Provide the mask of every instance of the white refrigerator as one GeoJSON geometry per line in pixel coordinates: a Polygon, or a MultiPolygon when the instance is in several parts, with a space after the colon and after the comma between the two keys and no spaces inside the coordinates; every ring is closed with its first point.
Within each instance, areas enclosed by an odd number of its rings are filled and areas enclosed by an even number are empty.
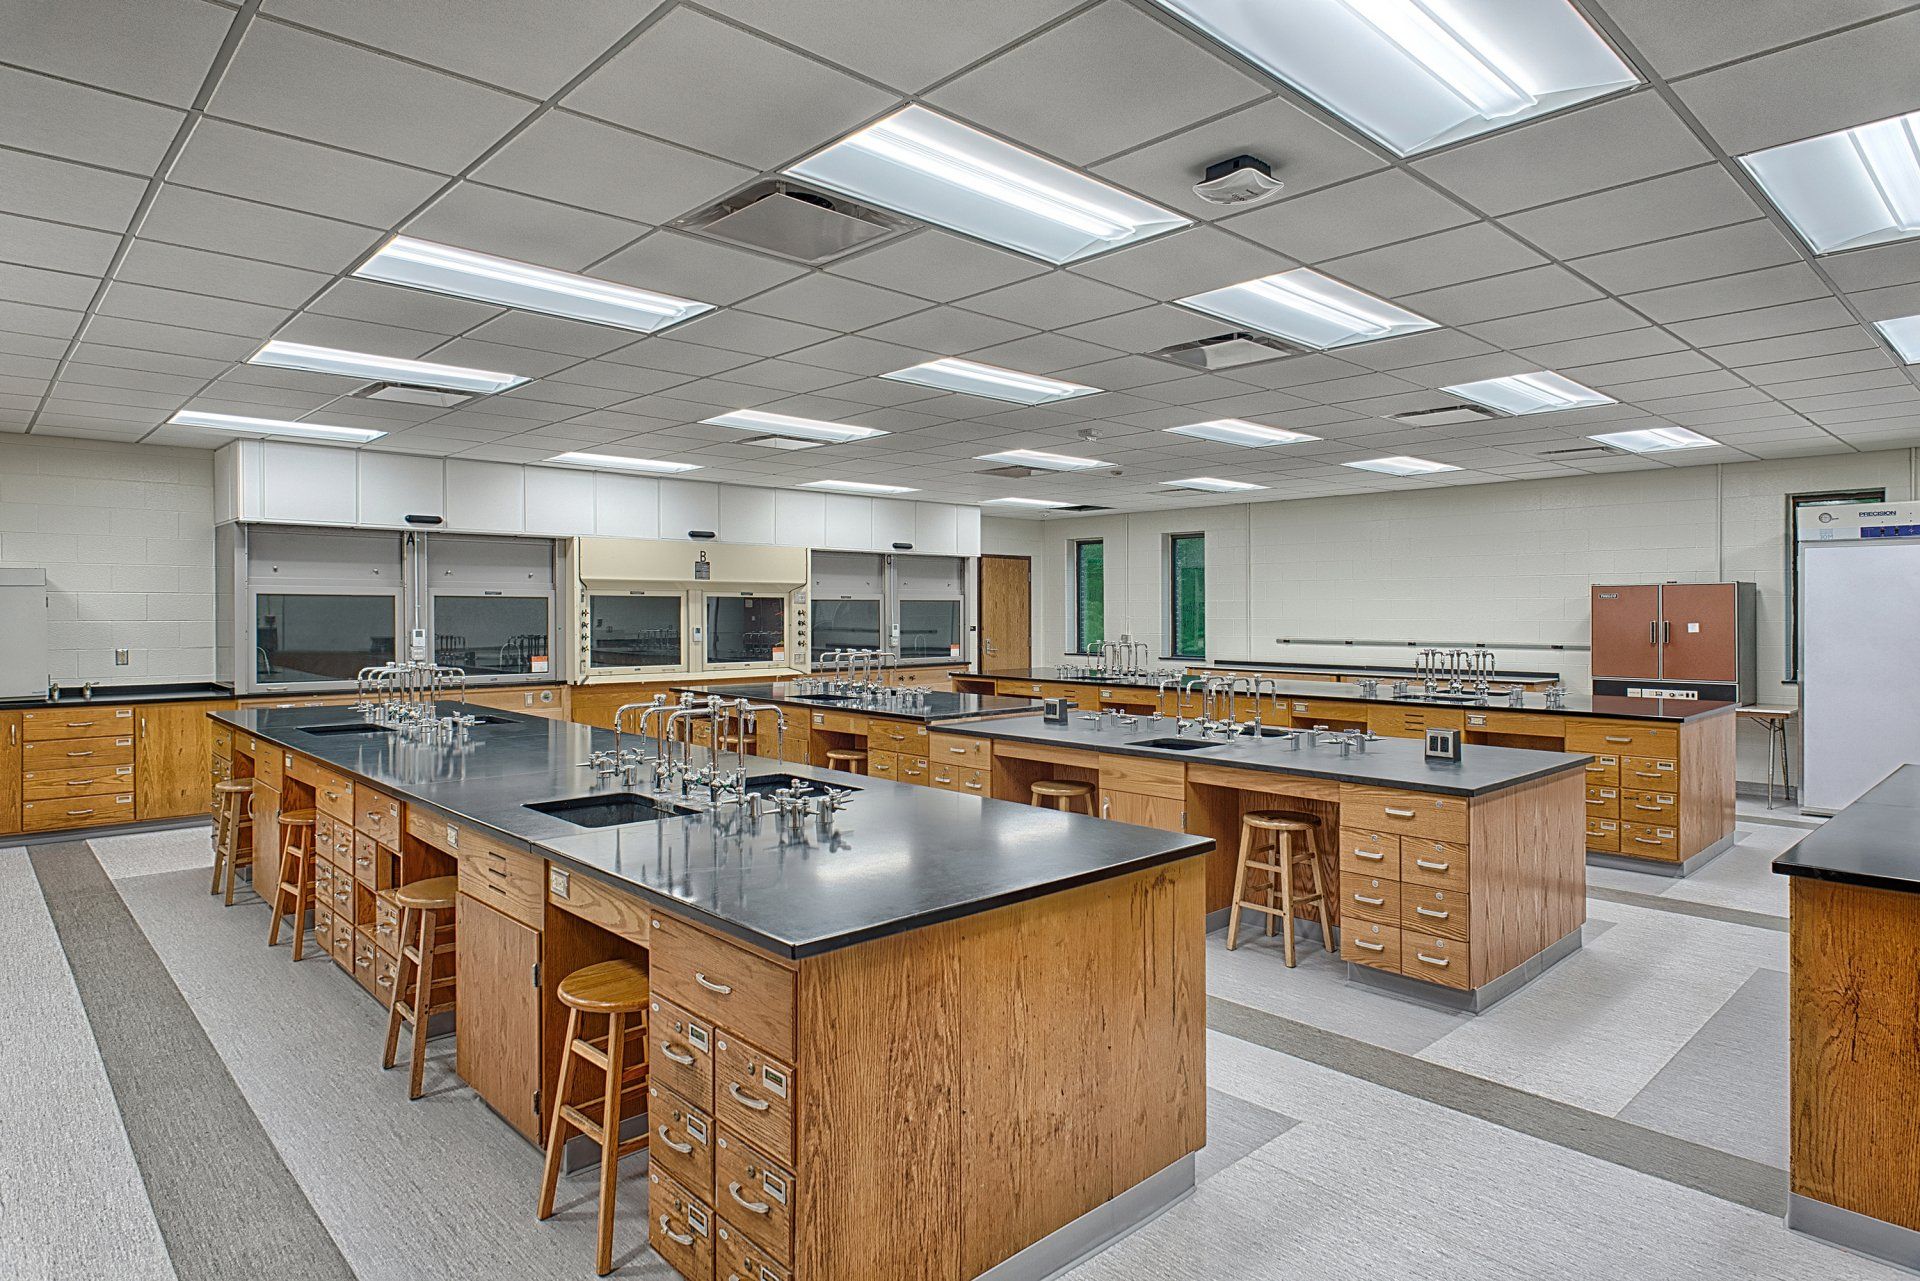
{"type": "Polygon", "coordinates": [[[1829,815],[1846,806],[1901,765],[1920,762],[1920,503],[1807,508],[1799,514],[1802,741],[1802,809],[1808,813],[1829,815]]]}
{"type": "Polygon", "coordinates": [[[47,643],[47,598],[45,570],[0,567],[0,698],[18,698],[46,694],[49,682],[47,643]]]}

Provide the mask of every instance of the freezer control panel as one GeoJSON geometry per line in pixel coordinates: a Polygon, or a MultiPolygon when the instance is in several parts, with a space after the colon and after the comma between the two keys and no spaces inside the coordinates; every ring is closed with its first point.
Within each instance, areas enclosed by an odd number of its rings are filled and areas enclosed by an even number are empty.
{"type": "Polygon", "coordinates": [[[1805,507],[1798,514],[1798,537],[1801,542],[1849,541],[1920,538],[1920,503],[1880,503],[1863,505],[1840,504],[1805,507]]]}

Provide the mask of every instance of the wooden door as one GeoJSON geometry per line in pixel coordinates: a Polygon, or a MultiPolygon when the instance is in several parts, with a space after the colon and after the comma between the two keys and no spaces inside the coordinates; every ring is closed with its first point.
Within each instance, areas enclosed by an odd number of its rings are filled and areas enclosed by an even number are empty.
{"type": "Polygon", "coordinates": [[[1662,677],[1671,680],[1738,682],[1737,586],[1728,582],[1699,584],[1668,584],[1661,589],[1662,677]]]}
{"type": "Polygon", "coordinates": [[[22,776],[21,715],[16,711],[0,711],[0,834],[20,832],[22,823],[22,776]]]}
{"type": "Polygon", "coordinates": [[[212,724],[206,713],[231,704],[200,701],[187,703],[144,705],[136,708],[136,755],[135,788],[137,817],[142,820],[182,817],[206,813],[209,808],[209,780],[212,755],[212,724]]]}
{"type": "Polygon", "coordinates": [[[1172,832],[1182,832],[1184,828],[1184,802],[1178,799],[1103,789],[1100,793],[1099,815],[1112,821],[1132,824],[1172,832]]]}
{"type": "Polygon", "coordinates": [[[1025,670],[1031,666],[1031,558],[1017,556],[983,555],[980,559],[979,584],[979,670],[1025,670]]]}
{"type": "Polygon", "coordinates": [[[541,934],[495,910],[464,892],[458,898],[457,929],[456,1069],[459,1075],[509,1124],[536,1143],[540,1138],[536,1096],[541,1087],[542,1059],[540,992],[537,982],[541,934]]]}
{"type": "Polygon", "coordinates": [[[1591,590],[1591,675],[1597,678],[1654,678],[1660,676],[1658,634],[1659,586],[1595,586],[1591,590]]]}

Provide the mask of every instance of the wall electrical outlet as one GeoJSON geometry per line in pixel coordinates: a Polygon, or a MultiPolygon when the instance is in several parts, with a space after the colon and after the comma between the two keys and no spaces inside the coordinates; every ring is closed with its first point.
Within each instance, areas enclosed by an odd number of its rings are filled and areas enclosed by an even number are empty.
{"type": "Polygon", "coordinates": [[[130,650],[127,648],[116,648],[114,652],[114,661],[116,666],[126,666],[130,664],[130,650]]]}

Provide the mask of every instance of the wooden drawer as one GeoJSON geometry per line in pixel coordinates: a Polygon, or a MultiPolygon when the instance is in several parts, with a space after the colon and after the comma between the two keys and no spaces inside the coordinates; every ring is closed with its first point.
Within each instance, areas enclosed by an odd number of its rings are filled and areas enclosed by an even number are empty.
{"type": "Polygon", "coordinates": [[[1660,757],[1627,756],[1622,759],[1619,784],[1623,790],[1647,790],[1663,792],[1677,792],[1679,782],[1676,759],[1672,756],[1660,757]]]}
{"type": "Polygon", "coordinates": [[[708,1189],[713,1187],[713,1117],[656,1084],[650,1084],[648,1113],[652,1131],[649,1144],[650,1160],[664,1173],[686,1187],[708,1189]]]}
{"type": "Polygon", "coordinates": [[[376,982],[381,955],[368,931],[356,930],[353,943],[353,971],[355,979],[371,995],[380,996],[380,991],[376,982]]]}
{"type": "Polygon", "coordinates": [[[130,737],[134,727],[134,710],[130,707],[68,707],[28,710],[22,713],[22,738],[23,742],[60,741],[83,738],[102,738],[130,737]]]}
{"type": "Polygon", "coordinates": [[[356,832],[353,838],[352,872],[359,883],[372,890],[389,888],[393,872],[393,859],[381,855],[379,846],[371,836],[356,832]]]}
{"type": "Polygon", "coordinates": [[[991,765],[991,741],[983,738],[946,733],[934,733],[929,736],[928,754],[933,765],[947,764],[955,766],[985,768],[991,765]]]}
{"type": "Polygon", "coordinates": [[[988,789],[988,771],[983,768],[966,768],[941,762],[935,759],[929,768],[929,784],[938,789],[986,796],[988,789]]]}
{"type": "Polygon", "coordinates": [[[713,1096],[713,1032],[711,1023],[658,998],[650,1000],[649,1037],[649,1067],[651,1079],[697,1106],[711,1107],[713,1096]]]}
{"type": "Polygon", "coordinates": [[[375,960],[375,981],[374,994],[384,1008],[390,1009],[398,980],[398,958],[384,951],[378,951],[375,960]]]}
{"type": "Polygon", "coordinates": [[[698,1017],[709,1019],[785,1060],[794,1054],[795,974],[772,961],[657,911],[651,916],[651,979],[653,991],[698,1017]]]}
{"type": "Polygon", "coordinates": [[[892,751],[874,750],[870,748],[868,752],[867,773],[874,778],[898,779],[897,757],[892,751]]]}
{"type": "Polygon", "coordinates": [[[41,801],[27,801],[21,806],[22,829],[26,831],[58,830],[68,828],[91,827],[134,822],[135,816],[134,796],[130,793],[122,793],[41,801]]]}
{"type": "Polygon", "coordinates": [[[1342,874],[1398,880],[1401,876],[1401,837],[1350,829],[1343,824],[1340,830],[1341,848],[1339,864],[1342,874]]]}
{"type": "Polygon", "coordinates": [[[390,848],[399,849],[403,828],[401,804],[397,799],[362,785],[355,790],[355,814],[353,825],[356,831],[369,835],[377,842],[390,848]]]}
{"type": "Polygon", "coordinates": [[[726,1210],[730,1221],[754,1243],[781,1262],[790,1261],[792,1241],[792,1207],[796,1179],[788,1169],[756,1150],[722,1124],[717,1126],[715,1165],[715,1201],[726,1210]]]}
{"type": "Polygon", "coordinates": [[[1620,793],[1618,787],[1607,785],[1588,785],[1585,790],[1586,813],[1592,815],[1614,818],[1620,817],[1620,793]]]}
{"type": "Polygon", "coordinates": [[[211,728],[211,749],[213,756],[219,759],[230,759],[233,745],[234,731],[230,726],[216,722],[211,728]]]}
{"type": "Polygon", "coordinates": [[[400,930],[401,911],[390,890],[375,895],[372,937],[376,946],[390,956],[397,958],[401,949],[400,930]]]}
{"type": "Polygon", "coordinates": [[[24,771],[21,779],[23,799],[30,801],[46,801],[124,793],[134,788],[134,765],[127,764],[115,766],[88,765],[66,768],[24,771]]]}
{"type": "Polygon", "coordinates": [[[1400,970],[1401,932],[1397,926],[1367,920],[1355,919],[1345,923],[1341,930],[1341,958],[1348,961],[1395,972],[1400,970]]]}
{"type": "MultiPolygon", "coordinates": [[[[316,899],[316,905],[313,911],[313,932],[318,945],[324,951],[330,954],[332,949],[334,930],[331,913],[316,899]]],[[[296,930],[300,928],[300,924],[297,920],[292,923],[296,930]]]]}
{"type": "Polygon", "coordinates": [[[1464,893],[1422,885],[1408,886],[1402,897],[1402,914],[1400,923],[1406,935],[1426,933],[1462,941],[1469,937],[1469,897],[1464,893]]]}
{"type": "Polygon", "coordinates": [[[295,756],[291,774],[293,778],[310,786],[314,790],[316,811],[333,816],[351,829],[355,819],[354,785],[346,777],[322,766],[308,757],[295,756]]]}
{"type": "Polygon", "coordinates": [[[926,755],[928,748],[928,732],[925,726],[907,722],[874,718],[869,721],[868,734],[869,745],[914,755],[926,755]]]}
{"type": "Polygon", "coordinates": [[[1463,894],[1467,892],[1469,872],[1469,850],[1465,844],[1410,838],[1402,839],[1401,878],[1410,893],[1418,886],[1448,890],[1463,894]]]}
{"type": "Polygon", "coordinates": [[[1463,713],[1465,730],[1558,739],[1563,739],[1565,730],[1563,717],[1558,715],[1534,714],[1513,711],[1479,710],[1468,710],[1463,713]]]}
{"type": "Polygon", "coordinates": [[[724,1217],[719,1217],[716,1235],[716,1277],[728,1281],[792,1281],[792,1274],[724,1217]]]}
{"type": "Polygon", "coordinates": [[[1343,871],[1340,881],[1340,915],[1342,920],[1358,919],[1393,925],[1400,924],[1402,889],[1400,881],[1379,877],[1365,877],[1347,873],[1343,871]]]}
{"type": "Polygon", "coordinates": [[[331,863],[350,875],[353,867],[353,832],[350,823],[326,812],[317,811],[314,831],[315,847],[322,860],[331,863]]]}
{"type": "Polygon", "coordinates": [[[1621,796],[1619,817],[1642,825],[1675,826],[1678,821],[1677,795],[1670,792],[1666,793],[1647,791],[1622,791],[1621,796]]]}
{"type": "Polygon", "coordinates": [[[637,897],[610,887],[584,874],[551,865],[548,872],[548,895],[551,904],[632,942],[646,947],[650,939],[650,909],[637,897]]]}
{"type": "Polygon", "coordinates": [[[686,1281],[714,1281],[713,1217],[710,1208],[671,1178],[656,1170],[649,1169],[649,1244],[686,1281]]]}
{"type": "Polygon", "coordinates": [[[1288,703],[1294,727],[1309,728],[1317,724],[1368,724],[1372,708],[1368,703],[1327,700],[1295,700],[1288,703]]]}
{"type": "Polygon", "coordinates": [[[794,1161],[793,1136],[793,1109],[794,1089],[792,1068],[721,1028],[716,1034],[715,1048],[714,1116],[723,1126],[776,1159],[790,1164],[794,1161]]]}
{"type": "Polygon", "coordinates": [[[899,781],[923,786],[928,784],[930,778],[929,759],[925,756],[901,755],[896,758],[897,762],[899,781]]]}
{"type": "Polygon", "coordinates": [[[1669,825],[1643,824],[1623,819],[1621,823],[1620,852],[1624,855],[1669,860],[1678,860],[1677,828],[1669,825]]]}
{"type": "Polygon", "coordinates": [[[1416,738],[1423,737],[1428,728],[1465,729],[1465,712],[1456,708],[1428,708],[1392,706],[1375,706],[1367,709],[1369,727],[1378,735],[1416,738]]]}
{"type": "Polygon", "coordinates": [[[1433,934],[1406,929],[1402,932],[1401,955],[1401,971],[1403,975],[1458,989],[1466,989],[1470,984],[1470,949],[1467,943],[1433,934]]]}
{"type": "Polygon", "coordinates": [[[865,717],[830,711],[813,711],[808,715],[806,724],[810,730],[818,730],[860,735],[867,734],[867,722],[865,717]]]}
{"type": "Polygon", "coordinates": [[[1566,727],[1566,750],[1573,752],[1674,757],[1678,748],[1678,731],[1675,727],[1628,720],[1572,719],[1566,727]]]}
{"type": "Polygon", "coordinates": [[[254,776],[276,791],[284,791],[284,779],[291,756],[273,744],[250,735],[235,733],[235,751],[243,750],[254,760],[254,776]]]}
{"type": "Polygon", "coordinates": [[[73,740],[48,740],[23,743],[21,758],[23,767],[29,771],[87,766],[98,767],[132,765],[135,758],[134,743],[131,735],[73,740]]]}
{"type": "Polygon", "coordinates": [[[1586,826],[1586,848],[1593,851],[1617,853],[1619,849],[1620,825],[1619,820],[1589,815],[1586,826]]]}
{"type": "Polygon", "coordinates": [[[1391,834],[1413,834],[1441,841],[1464,842],[1468,839],[1468,809],[1466,799],[1354,784],[1342,784],[1340,789],[1341,823],[1365,830],[1391,834]]]}
{"type": "Polygon", "coordinates": [[[1584,768],[1587,785],[1619,786],[1619,756],[1610,754],[1594,756],[1584,768]]]}
{"type": "MultiPolygon", "coordinates": [[[[425,828],[439,839],[430,842],[457,855],[459,890],[536,930],[544,928],[546,889],[546,861],[491,839],[474,828],[446,823],[427,823],[425,828]]],[[[414,828],[409,809],[409,832],[414,828]]]]}
{"type": "Polygon", "coordinates": [[[313,902],[331,913],[334,901],[333,890],[336,871],[329,862],[323,861],[315,861],[313,875],[313,902]]]}
{"type": "Polygon", "coordinates": [[[1099,757],[1099,785],[1102,789],[1184,801],[1186,792],[1185,764],[1178,762],[1105,754],[1099,757]]]}
{"type": "Polygon", "coordinates": [[[359,920],[357,909],[359,889],[351,874],[343,869],[336,868],[332,877],[331,908],[337,922],[357,926],[364,924],[371,925],[372,921],[363,922],[359,920]]]}

